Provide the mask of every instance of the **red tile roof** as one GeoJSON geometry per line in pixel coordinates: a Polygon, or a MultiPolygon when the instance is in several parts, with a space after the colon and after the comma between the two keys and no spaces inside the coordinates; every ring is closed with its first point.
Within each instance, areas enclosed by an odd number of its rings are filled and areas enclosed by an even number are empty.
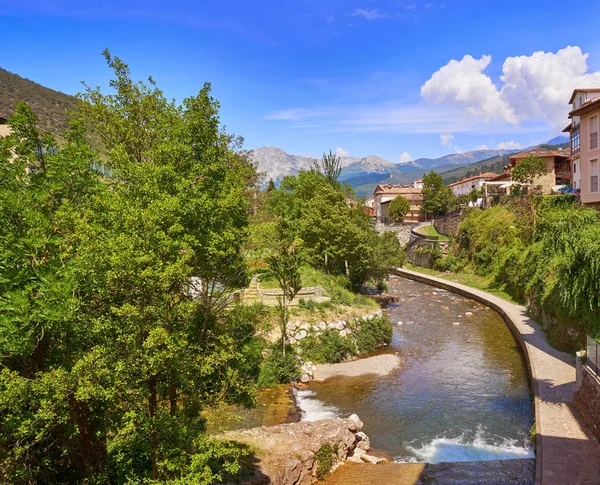
{"type": "Polygon", "coordinates": [[[463,179],[448,185],[449,187],[473,180],[476,180],[481,178],[486,179],[490,179],[496,176],[498,174],[494,173],[486,173],[477,175],[467,178],[463,179]]]}

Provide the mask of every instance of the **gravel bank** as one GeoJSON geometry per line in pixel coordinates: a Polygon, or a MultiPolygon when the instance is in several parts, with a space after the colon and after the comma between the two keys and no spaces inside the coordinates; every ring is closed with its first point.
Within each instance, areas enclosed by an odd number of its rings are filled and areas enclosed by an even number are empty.
{"type": "Polygon", "coordinates": [[[349,362],[334,364],[325,364],[317,365],[314,374],[314,380],[324,380],[332,376],[341,375],[351,377],[359,376],[367,374],[386,375],[390,373],[401,365],[402,360],[397,354],[384,354],[349,362]]]}

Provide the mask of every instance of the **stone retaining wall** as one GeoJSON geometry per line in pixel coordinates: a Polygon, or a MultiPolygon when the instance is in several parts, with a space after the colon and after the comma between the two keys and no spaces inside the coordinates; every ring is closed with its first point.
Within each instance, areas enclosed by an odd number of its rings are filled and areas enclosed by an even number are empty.
{"type": "Polygon", "coordinates": [[[411,225],[407,224],[399,225],[392,225],[376,224],[376,230],[381,234],[387,232],[394,232],[397,236],[400,244],[404,246],[410,242],[411,225]]]}
{"type": "Polygon", "coordinates": [[[582,375],[581,378],[581,387],[575,392],[574,399],[574,405],[577,410],[583,417],[591,432],[595,435],[596,439],[600,440],[600,379],[592,373],[586,365],[581,368],[582,375]]]}
{"type": "Polygon", "coordinates": [[[460,224],[463,215],[459,214],[450,215],[450,216],[434,220],[433,224],[438,233],[442,234],[448,237],[457,237],[460,224]]]}
{"type": "Polygon", "coordinates": [[[448,253],[449,245],[448,241],[435,241],[424,239],[413,239],[406,249],[406,254],[408,262],[414,265],[426,268],[432,268],[434,262],[432,253],[435,247],[436,243],[439,245],[441,251],[444,255],[448,253]]]}

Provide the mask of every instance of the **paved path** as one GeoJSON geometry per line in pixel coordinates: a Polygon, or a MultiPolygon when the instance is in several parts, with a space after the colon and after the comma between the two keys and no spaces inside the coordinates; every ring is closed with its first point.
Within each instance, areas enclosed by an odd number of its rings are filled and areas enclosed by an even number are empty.
{"type": "Polygon", "coordinates": [[[572,406],[575,383],[574,357],[554,349],[548,344],[545,334],[537,324],[527,316],[525,307],[510,302],[480,290],[447,280],[404,269],[397,269],[395,274],[452,291],[480,302],[499,312],[504,318],[521,346],[529,368],[535,399],[536,439],[536,485],[551,485],[600,484],[600,446],[593,436],[585,429],[585,425],[572,406]]]}

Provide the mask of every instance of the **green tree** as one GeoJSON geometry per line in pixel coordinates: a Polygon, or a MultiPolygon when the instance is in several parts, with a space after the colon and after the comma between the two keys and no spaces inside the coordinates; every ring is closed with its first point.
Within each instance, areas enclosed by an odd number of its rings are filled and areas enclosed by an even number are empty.
{"type": "Polygon", "coordinates": [[[324,153],[321,160],[313,160],[313,167],[317,172],[321,172],[329,183],[334,186],[338,183],[338,179],[341,173],[340,157],[339,157],[330,150],[329,152],[324,153]]]}
{"type": "Polygon", "coordinates": [[[534,155],[529,155],[516,165],[512,172],[511,176],[513,180],[525,184],[533,184],[534,179],[547,173],[547,166],[546,161],[534,155]]]}
{"type": "Polygon", "coordinates": [[[443,184],[442,177],[434,171],[431,171],[423,176],[423,209],[426,214],[443,215],[450,211],[456,206],[457,202],[456,197],[450,188],[443,184]]]}
{"type": "Polygon", "coordinates": [[[388,215],[395,223],[399,223],[403,222],[404,218],[409,211],[411,206],[409,201],[403,196],[399,195],[394,199],[390,202],[388,209],[388,215]]]}
{"type": "Polygon", "coordinates": [[[267,192],[270,192],[276,189],[276,187],[274,182],[272,178],[268,180],[268,183],[267,192]]]}
{"type": "Polygon", "coordinates": [[[278,247],[276,252],[267,258],[267,262],[272,272],[277,280],[282,293],[281,297],[278,298],[278,305],[280,313],[280,324],[282,336],[282,351],[284,358],[286,351],[287,326],[289,318],[288,310],[289,304],[294,298],[301,288],[301,280],[299,271],[303,261],[301,250],[301,242],[296,238],[286,222],[282,220],[278,226],[278,247]]]}
{"type": "Polygon", "coordinates": [[[75,123],[63,144],[50,143],[35,130],[35,118],[24,108],[19,108],[12,123],[15,134],[0,141],[0,210],[4,222],[0,230],[0,352],[0,478],[7,483],[113,482],[210,483],[238,470],[239,450],[205,437],[201,409],[223,402],[252,405],[262,346],[253,338],[255,321],[238,308],[224,309],[230,289],[245,284],[245,266],[240,252],[247,230],[247,189],[256,179],[253,166],[235,150],[239,141],[222,131],[217,102],[210,96],[210,84],[180,106],[167,100],[151,79],[150,86],[132,81],[126,64],[104,53],[114,75],[111,94],[87,88],[75,123]],[[102,146],[104,163],[113,170],[113,178],[103,178],[88,168],[98,158],[83,138],[84,132],[102,146]],[[37,169],[26,176],[28,166],[37,169]]]}

